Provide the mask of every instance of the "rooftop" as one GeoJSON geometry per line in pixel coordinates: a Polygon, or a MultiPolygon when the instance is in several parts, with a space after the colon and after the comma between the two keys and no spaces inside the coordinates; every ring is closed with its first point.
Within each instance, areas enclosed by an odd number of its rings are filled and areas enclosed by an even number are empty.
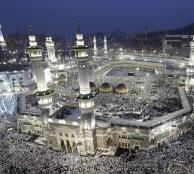
{"type": "Polygon", "coordinates": [[[71,121],[77,121],[81,115],[81,111],[78,109],[74,107],[70,106],[64,106],[62,107],[51,115],[50,114],[49,118],[57,119],[61,119],[71,121]]]}

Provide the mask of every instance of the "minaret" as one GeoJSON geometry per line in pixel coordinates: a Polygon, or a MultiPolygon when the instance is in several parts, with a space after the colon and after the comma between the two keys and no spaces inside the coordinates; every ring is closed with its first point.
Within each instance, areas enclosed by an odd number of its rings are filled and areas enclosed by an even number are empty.
{"type": "Polygon", "coordinates": [[[53,43],[52,37],[46,37],[46,45],[47,49],[48,57],[49,62],[52,63],[57,61],[55,54],[54,41],[53,43]]]}
{"type": "Polygon", "coordinates": [[[84,155],[91,154],[95,154],[96,149],[95,128],[95,118],[93,113],[94,109],[94,96],[91,92],[90,88],[89,83],[90,76],[88,68],[88,46],[84,45],[83,34],[80,33],[80,29],[78,25],[78,30],[76,36],[77,41],[76,42],[76,46],[74,47],[75,55],[77,61],[79,74],[79,79],[80,93],[78,97],[79,103],[79,107],[82,113],[80,123],[80,132],[81,136],[80,139],[82,146],[80,149],[80,153],[84,155]]]}
{"type": "Polygon", "coordinates": [[[97,46],[96,39],[95,35],[93,39],[93,43],[94,49],[93,47],[94,51],[94,56],[97,56],[97,46]]]}
{"type": "Polygon", "coordinates": [[[2,33],[1,26],[0,24],[0,47],[1,45],[2,49],[5,49],[6,48],[6,44],[2,33]]]}
{"type": "Polygon", "coordinates": [[[194,67],[194,36],[192,36],[192,39],[190,43],[190,52],[189,65],[190,66],[194,67]]]}
{"type": "Polygon", "coordinates": [[[52,103],[52,98],[51,93],[52,95],[52,90],[49,90],[45,79],[44,66],[42,52],[42,48],[37,45],[36,38],[32,33],[32,31],[30,27],[29,45],[28,51],[31,63],[31,66],[34,73],[35,78],[37,85],[37,90],[36,94],[38,98],[39,105],[43,108],[45,108],[50,107],[50,106],[52,103]]]}
{"type": "Polygon", "coordinates": [[[104,38],[104,54],[107,55],[108,54],[107,47],[107,39],[105,35],[104,38]]]}
{"type": "Polygon", "coordinates": [[[186,76],[185,85],[185,89],[189,94],[190,90],[194,87],[194,36],[192,36],[192,39],[190,43],[190,53],[189,64],[186,70],[186,76]]]}

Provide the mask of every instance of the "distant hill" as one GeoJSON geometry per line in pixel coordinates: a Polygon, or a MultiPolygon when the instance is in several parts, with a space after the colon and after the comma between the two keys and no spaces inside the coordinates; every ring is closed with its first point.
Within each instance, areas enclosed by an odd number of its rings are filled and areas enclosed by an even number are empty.
{"type": "Polygon", "coordinates": [[[167,31],[163,32],[166,34],[173,34],[188,35],[194,35],[194,23],[191,24],[181,28],[167,31]]]}
{"type": "Polygon", "coordinates": [[[194,35],[194,23],[188,25],[187,26],[176,29],[169,30],[163,31],[161,31],[149,32],[145,34],[146,33],[142,33],[139,35],[144,36],[144,35],[151,36],[158,36],[167,34],[172,35],[194,35]]]}
{"type": "Polygon", "coordinates": [[[132,38],[134,39],[131,40],[135,41],[135,45],[134,46],[135,48],[140,50],[143,49],[149,50],[156,49],[161,50],[162,46],[162,36],[167,34],[172,35],[194,35],[194,23],[191,24],[177,29],[168,30],[164,31],[160,31],[144,33],[139,34],[132,38]]]}
{"type": "MultiPolygon", "coordinates": [[[[162,36],[166,34],[177,35],[194,35],[194,23],[191,24],[177,29],[162,31],[147,32],[131,35],[117,30],[114,32],[110,33],[106,33],[107,35],[108,43],[111,48],[118,48],[120,47],[128,49],[128,48],[138,50],[162,50],[162,36]]],[[[98,46],[103,47],[103,40],[104,34],[102,33],[94,33],[90,35],[87,35],[86,40],[88,44],[92,47],[93,44],[92,39],[94,35],[95,35],[98,41],[98,46]]]]}

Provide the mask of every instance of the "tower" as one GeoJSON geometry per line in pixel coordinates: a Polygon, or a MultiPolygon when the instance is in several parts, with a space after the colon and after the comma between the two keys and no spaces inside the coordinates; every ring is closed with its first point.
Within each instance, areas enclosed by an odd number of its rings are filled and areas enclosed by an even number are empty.
{"type": "Polygon", "coordinates": [[[54,41],[53,43],[52,37],[46,37],[46,45],[47,49],[48,57],[49,62],[52,63],[57,61],[55,54],[54,41]]]}
{"type": "Polygon", "coordinates": [[[0,24],[0,47],[1,45],[2,49],[5,49],[6,48],[6,44],[2,33],[1,26],[0,24]]]}
{"type": "Polygon", "coordinates": [[[95,126],[95,117],[93,113],[94,109],[94,96],[91,92],[89,84],[89,80],[88,61],[88,46],[84,45],[83,34],[80,33],[79,25],[78,27],[78,31],[76,35],[76,46],[74,47],[75,55],[77,61],[79,74],[79,79],[80,93],[78,97],[79,103],[79,107],[81,111],[80,128],[80,138],[79,140],[82,145],[80,148],[80,154],[86,155],[89,154],[94,154],[96,150],[95,126]]]}
{"type": "Polygon", "coordinates": [[[42,48],[37,45],[36,38],[32,33],[31,27],[30,29],[29,44],[28,51],[31,63],[31,66],[34,73],[35,78],[37,85],[37,90],[36,94],[38,98],[38,102],[41,107],[43,108],[47,108],[51,106],[52,102],[52,90],[48,89],[47,84],[45,79],[44,66],[42,52],[42,48]]]}
{"type": "Polygon", "coordinates": [[[104,54],[107,55],[108,54],[107,47],[107,39],[105,35],[104,38],[104,54]]]}
{"type": "Polygon", "coordinates": [[[56,66],[58,66],[56,57],[55,53],[54,40],[53,42],[52,37],[46,37],[46,43],[45,43],[46,45],[48,57],[49,68],[47,69],[49,73],[48,75],[49,77],[48,79],[50,79],[50,82],[57,82],[57,80],[59,76],[58,67],[56,66]],[[49,75],[50,73],[50,76],[49,75]]]}
{"type": "Polygon", "coordinates": [[[186,73],[185,88],[185,89],[189,94],[190,90],[194,87],[194,36],[192,36],[192,39],[190,43],[190,55],[188,67],[187,66],[186,73]]]}
{"type": "Polygon", "coordinates": [[[190,55],[189,62],[189,66],[192,66],[193,68],[194,64],[194,36],[192,36],[192,39],[190,43],[190,55]]]}
{"type": "Polygon", "coordinates": [[[97,54],[97,48],[96,37],[94,36],[93,40],[93,44],[94,48],[93,46],[94,52],[94,56],[98,55],[97,54]]]}

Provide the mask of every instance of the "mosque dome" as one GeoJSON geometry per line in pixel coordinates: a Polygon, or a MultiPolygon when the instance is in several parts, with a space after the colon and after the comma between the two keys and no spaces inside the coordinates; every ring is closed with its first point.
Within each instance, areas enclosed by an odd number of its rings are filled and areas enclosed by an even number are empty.
{"type": "Polygon", "coordinates": [[[103,83],[99,89],[100,92],[104,92],[107,93],[112,92],[112,86],[108,83],[103,83]]]}
{"type": "Polygon", "coordinates": [[[119,83],[121,84],[118,84],[115,90],[115,92],[120,94],[124,94],[128,93],[128,87],[123,83],[119,83]]]}

